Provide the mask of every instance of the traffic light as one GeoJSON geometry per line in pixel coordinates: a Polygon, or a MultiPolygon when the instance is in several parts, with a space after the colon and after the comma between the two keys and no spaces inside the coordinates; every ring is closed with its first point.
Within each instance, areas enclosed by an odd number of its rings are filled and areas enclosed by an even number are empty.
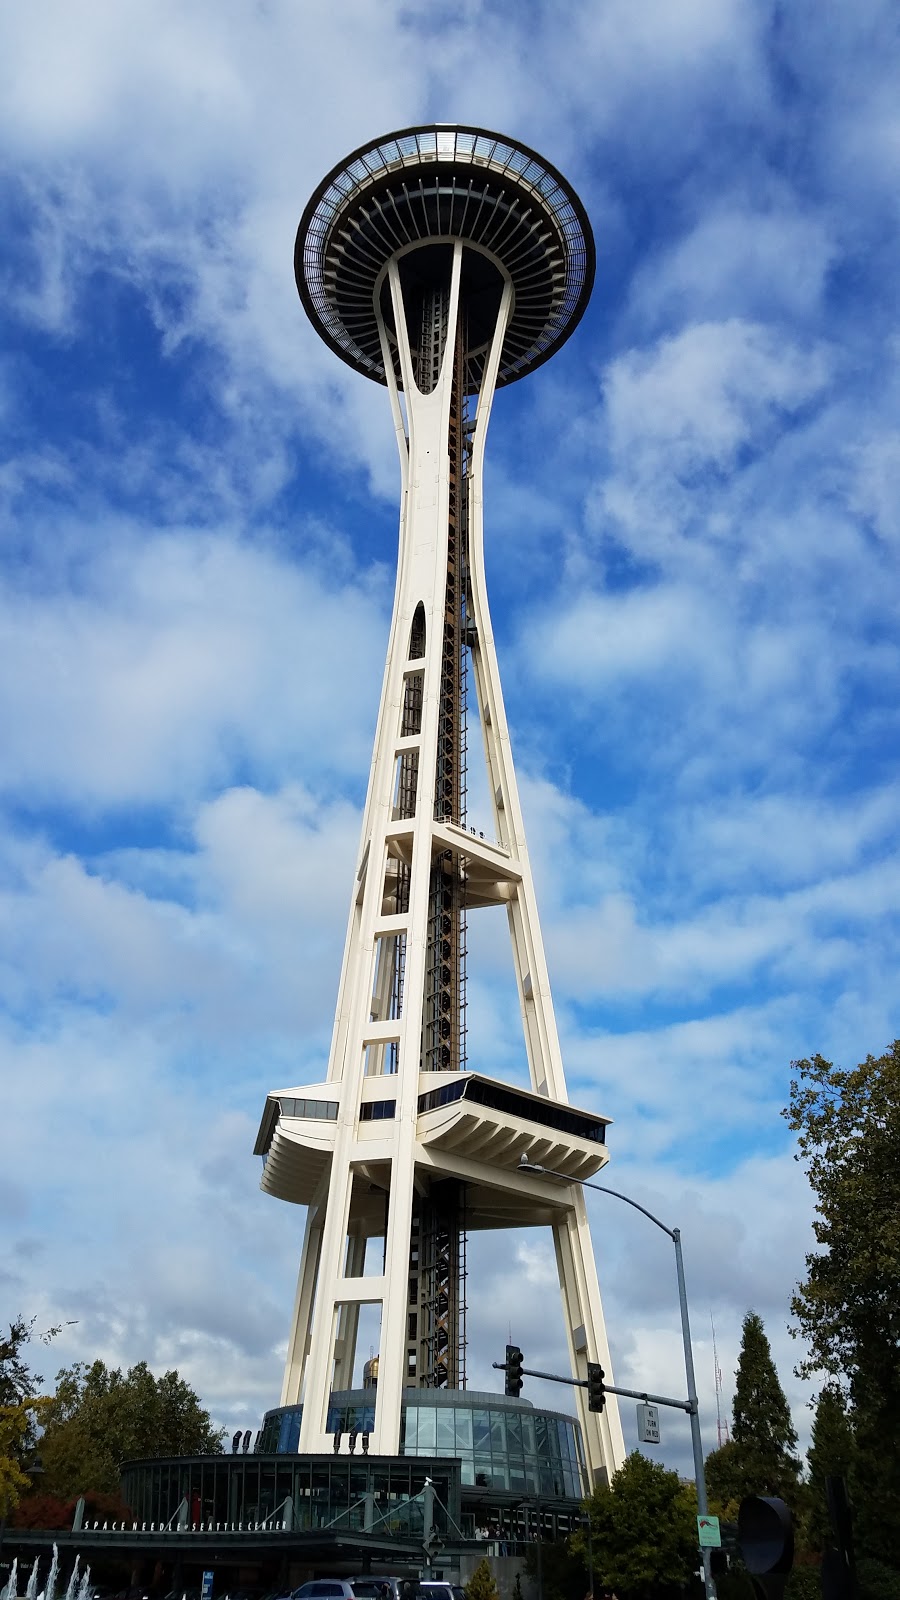
{"type": "Polygon", "coordinates": [[[598,1363],[587,1362],[587,1394],[588,1408],[591,1412],[602,1413],[605,1407],[606,1398],[605,1387],[605,1371],[598,1363]]]}
{"type": "Polygon", "coordinates": [[[505,1395],[517,1398],[521,1392],[523,1384],[523,1355],[521,1349],[515,1345],[507,1344],[506,1349],[506,1363],[505,1395]]]}
{"type": "Polygon", "coordinates": [[[789,1574],[793,1566],[794,1538],[792,1515],[785,1502],[778,1498],[750,1495],[741,1500],[738,1517],[738,1542],[746,1570],[753,1575],[755,1589],[769,1600],[781,1600],[789,1574]]]}

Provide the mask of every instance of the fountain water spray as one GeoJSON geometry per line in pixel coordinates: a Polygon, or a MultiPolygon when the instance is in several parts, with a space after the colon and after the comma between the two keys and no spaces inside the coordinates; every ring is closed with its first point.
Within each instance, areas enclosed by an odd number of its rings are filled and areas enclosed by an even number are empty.
{"type": "Polygon", "coordinates": [[[64,1600],[76,1600],[76,1595],[78,1584],[78,1575],[80,1563],[80,1554],[76,1554],[74,1566],[70,1576],[65,1594],[64,1600]]]}
{"type": "Polygon", "coordinates": [[[56,1600],[56,1587],[59,1565],[58,1547],[54,1541],[52,1548],[52,1558],[45,1591],[45,1600],[56,1600]]]}

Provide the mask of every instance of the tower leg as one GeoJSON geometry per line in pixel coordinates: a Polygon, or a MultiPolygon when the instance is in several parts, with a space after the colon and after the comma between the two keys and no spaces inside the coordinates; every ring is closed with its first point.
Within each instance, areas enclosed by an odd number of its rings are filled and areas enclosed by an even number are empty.
{"type": "Polygon", "coordinates": [[[299,1402],[309,1346],[310,1324],[319,1269],[322,1235],[322,1218],[319,1206],[312,1205],[308,1211],[299,1271],[290,1339],[281,1395],[281,1406],[299,1402]]]}

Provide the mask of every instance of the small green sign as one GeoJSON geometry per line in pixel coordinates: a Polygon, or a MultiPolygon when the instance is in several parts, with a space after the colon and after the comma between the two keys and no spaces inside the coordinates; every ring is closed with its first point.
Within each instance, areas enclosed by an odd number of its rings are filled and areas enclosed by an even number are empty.
{"type": "Polygon", "coordinates": [[[721,1538],[719,1517],[706,1514],[698,1516],[697,1521],[699,1542],[700,1548],[721,1548],[721,1538]]]}

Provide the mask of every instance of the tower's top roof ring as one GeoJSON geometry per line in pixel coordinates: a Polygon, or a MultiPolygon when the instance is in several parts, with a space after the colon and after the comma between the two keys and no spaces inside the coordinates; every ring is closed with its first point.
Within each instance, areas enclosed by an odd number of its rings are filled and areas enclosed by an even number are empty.
{"type": "Polygon", "coordinates": [[[586,307],[594,281],[595,251],[589,219],[576,193],[557,170],[527,147],[474,127],[433,125],[406,129],[360,148],[326,175],[308,202],[298,228],[294,269],[303,306],[323,339],[343,360],[379,383],[386,379],[373,302],[377,278],[386,261],[397,252],[455,238],[477,246],[501,263],[515,285],[515,304],[504,342],[497,384],[509,384],[549,358],[573,331],[586,307]]]}

